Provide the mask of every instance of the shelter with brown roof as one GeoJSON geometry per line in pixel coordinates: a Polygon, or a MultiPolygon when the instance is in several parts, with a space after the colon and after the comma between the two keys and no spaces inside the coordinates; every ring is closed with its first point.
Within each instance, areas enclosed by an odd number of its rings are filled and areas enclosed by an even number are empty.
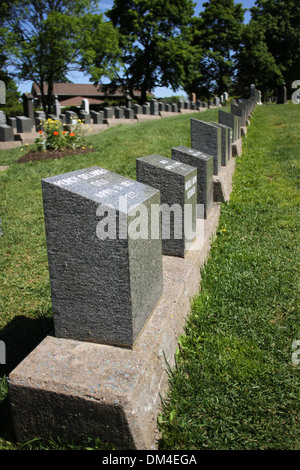
{"type": "MultiPolygon", "coordinates": [[[[127,95],[126,91],[120,87],[113,91],[107,86],[103,85],[64,83],[54,83],[53,88],[53,96],[58,99],[59,102],[62,107],[71,106],[81,106],[82,100],[84,99],[88,99],[90,104],[102,105],[106,101],[112,99],[118,101],[124,99],[127,95]]],[[[35,83],[33,83],[31,92],[34,98],[35,107],[39,107],[42,106],[40,87],[35,83]]],[[[46,95],[48,91],[48,85],[44,83],[44,94],[46,95]]],[[[136,89],[135,94],[137,98],[140,96],[140,92],[136,89]]]]}

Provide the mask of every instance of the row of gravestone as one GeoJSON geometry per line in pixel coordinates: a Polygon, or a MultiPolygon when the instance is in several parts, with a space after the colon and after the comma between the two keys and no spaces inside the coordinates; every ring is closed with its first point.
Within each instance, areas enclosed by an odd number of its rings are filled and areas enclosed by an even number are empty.
{"type": "Polygon", "coordinates": [[[256,104],[252,99],[241,102],[229,113],[219,110],[219,123],[209,123],[191,118],[191,148],[181,146],[171,149],[171,159],[156,154],[138,158],[136,162],[136,181],[98,167],[93,167],[43,179],[42,186],[47,246],[55,333],[59,337],[124,347],[132,347],[161,296],[163,287],[162,255],[184,257],[197,235],[197,219],[204,219],[208,217],[213,205],[213,178],[230,159],[232,142],[239,138],[242,123],[247,121],[256,104]]]}
{"type": "MultiPolygon", "coordinates": [[[[197,110],[201,107],[206,109],[214,104],[197,101],[196,103],[178,100],[178,103],[168,104],[159,102],[156,100],[151,100],[149,104],[141,105],[135,104],[129,108],[123,107],[105,107],[103,111],[97,112],[89,109],[88,100],[83,100],[82,108],[76,113],[73,111],[60,112],[60,103],[56,101],[53,108],[53,114],[47,114],[41,111],[35,111],[33,117],[24,116],[10,117],[6,118],[4,112],[0,110],[0,142],[9,142],[14,141],[14,130],[18,133],[30,133],[35,130],[37,132],[43,129],[44,120],[49,119],[59,120],[64,124],[71,124],[78,118],[86,124],[101,124],[105,123],[107,119],[133,119],[138,115],[159,115],[161,111],[179,113],[182,109],[191,110],[197,110]]],[[[220,99],[214,101],[219,104],[220,99]]]]}

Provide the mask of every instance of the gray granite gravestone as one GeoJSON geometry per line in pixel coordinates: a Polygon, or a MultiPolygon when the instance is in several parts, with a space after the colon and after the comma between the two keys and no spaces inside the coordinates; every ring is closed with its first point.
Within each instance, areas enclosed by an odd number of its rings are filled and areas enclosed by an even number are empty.
{"type": "Polygon", "coordinates": [[[196,119],[191,119],[191,147],[194,149],[213,156],[214,160],[214,173],[216,176],[219,172],[221,165],[221,129],[215,126],[210,123],[196,119]]]}
{"type": "Polygon", "coordinates": [[[22,97],[23,101],[23,106],[24,116],[25,116],[33,120],[34,119],[33,100],[33,95],[30,93],[23,93],[22,97]]]}
{"type": "Polygon", "coordinates": [[[246,113],[243,107],[238,104],[239,105],[233,105],[232,103],[231,108],[231,114],[232,114],[239,117],[241,120],[241,126],[245,127],[246,125],[246,113]]]}
{"type": "Polygon", "coordinates": [[[81,109],[84,111],[88,114],[90,113],[89,100],[87,99],[83,99],[81,105],[81,109]]]}
{"type": "Polygon", "coordinates": [[[8,117],[7,120],[8,125],[12,127],[14,129],[16,129],[16,118],[14,117],[8,117]]]}
{"type": "Polygon", "coordinates": [[[42,180],[42,187],[49,269],[55,332],[56,336],[84,341],[128,347],[132,347],[156,305],[162,293],[162,255],[161,236],[155,239],[151,238],[151,204],[160,204],[160,194],[158,190],[98,167],[92,167],[48,178],[42,180]]]}
{"type": "Polygon", "coordinates": [[[135,104],[134,103],[133,108],[134,114],[143,114],[143,110],[141,105],[135,104]]]}
{"type": "Polygon", "coordinates": [[[177,113],[178,111],[178,105],[176,103],[172,103],[171,106],[172,112],[177,113]]]}
{"type": "Polygon", "coordinates": [[[36,117],[35,120],[35,128],[36,132],[43,131],[44,129],[45,120],[38,117],[36,117]]]}
{"type": "Polygon", "coordinates": [[[203,211],[197,214],[197,218],[207,218],[213,205],[213,156],[204,153],[184,146],[173,147],[171,151],[173,161],[176,160],[194,167],[197,169],[197,203],[199,206],[203,205],[203,211]]]}
{"type": "Polygon", "coordinates": [[[141,182],[157,189],[160,191],[161,201],[162,227],[162,252],[164,255],[184,257],[195,238],[196,230],[197,208],[197,169],[191,166],[178,161],[174,161],[157,154],[153,154],[145,157],[138,158],[136,161],[137,181],[141,182]]]}
{"type": "Polygon", "coordinates": [[[79,119],[85,124],[90,124],[91,122],[91,118],[90,114],[83,110],[80,110],[79,115],[79,119]]]}
{"type": "Polygon", "coordinates": [[[6,125],[7,123],[6,119],[6,115],[5,115],[4,111],[0,111],[0,125],[6,125]]]}
{"type": "Polygon", "coordinates": [[[157,100],[153,99],[150,102],[150,114],[153,115],[159,115],[159,106],[157,100]]]}
{"type": "Polygon", "coordinates": [[[103,118],[104,112],[102,111],[99,112],[92,110],[90,112],[91,119],[93,124],[102,124],[103,122],[103,118]]]}
{"type": "Polygon", "coordinates": [[[61,106],[59,101],[57,100],[59,99],[55,99],[55,101],[53,105],[53,114],[58,120],[60,113],[61,115],[61,106]]]}
{"type": "Polygon", "coordinates": [[[13,127],[9,126],[5,124],[1,124],[3,125],[0,125],[0,142],[9,142],[14,141],[14,138],[13,127]]]}
{"type": "Polygon", "coordinates": [[[17,132],[20,133],[30,133],[32,130],[34,123],[35,122],[31,119],[27,117],[23,116],[17,116],[16,118],[17,132]]]}
{"type": "Polygon", "coordinates": [[[146,104],[142,105],[143,110],[143,114],[148,115],[150,114],[150,108],[149,104],[146,104]]]}
{"type": "Polygon", "coordinates": [[[115,118],[119,119],[123,119],[124,117],[124,109],[119,107],[116,107],[114,108],[115,118]]]}
{"type": "Polygon", "coordinates": [[[4,81],[2,80],[0,80],[0,104],[6,104],[6,86],[4,81]]]}
{"type": "Polygon", "coordinates": [[[66,123],[68,124],[72,124],[77,122],[78,117],[77,113],[76,113],[72,111],[66,111],[66,123]]]}
{"type": "Polygon", "coordinates": [[[231,128],[228,127],[216,122],[212,122],[212,124],[216,126],[221,128],[221,164],[222,166],[226,166],[228,162],[228,161],[232,156],[232,132],[231,128]]]}
{"type": "Polygon", "coordinates": [[[232,142],[234,143],[238,138],[239,133],[238,132],[237,128],[238,122],[237,117],[232,114],[225,111],[219,110],[219,117],[218,121],[219,123],[231,128],[232,130],[232,142]]]}
{"type": "Polygon", "coordinates": [[[134,119],[134,112],[132,108],[125,108],[124,111],[124,115],[125,119],[134,119]]]}
{"type": "Polygon", "coordinates": [[[114,117],[114,108],[110,107],[105,107],[104,110],[104,119],[113,119],[114,117]]]}

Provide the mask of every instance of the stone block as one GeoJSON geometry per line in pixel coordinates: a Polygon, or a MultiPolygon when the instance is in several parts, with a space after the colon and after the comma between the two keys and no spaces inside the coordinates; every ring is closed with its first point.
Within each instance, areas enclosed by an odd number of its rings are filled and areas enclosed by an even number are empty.
{"type": "Polygon", "coordinates": [[[203,211],[197,213],[197,218],[207,218],[207,217],[211,210],[213,205],[213,156],[204,153],[184,146],[173,147],[171,151],[173,161],[174,160],[180,161],[196,168],[197,170],[197,203],[199,206],[203,205],[203,211]]]}
{"type": "Polygon", "coordinates": [[[3,125],[0,125],[0,142],[10,142],[14,141],[14,138],[13,127],[9,126],[5,124],[1,124],[3,125]]]}
{"type": "Polygon", "coordinates": [[[162,292],[162,255],[161,238],[153,239],[149,235],[151,228],[151,204],[160,204],[160,192],[155,189],[98,167],[92,167],[86,169],[43,179],[42,184],[48,257],[55,335],[60,337],[104,344],[108,344],[131,348],[150,316],[162,292]],[[140,211],[140,216],[135,215],[140,211]]]}
{"type": "Polygon", "coordinates": [[[102,124],[103,122],[103,117],[104,113],[102,112],[98,112],[91,110],[90,113],[93,124],[102,124]]]}
{"type": "Polygon", "coordinates": [[[197,169],[191,166],[178,161],[174,161],[157,154],[154,154],[136,159],[137,181],[146,184],[159,190],[161,197],[162,231],[162,252],[164,255],[184,257],[195,238],[196,232],[197,206],[197,169]]]}
{"type": "Polygon", "coordinates": [[[34,126],[34,121],[30,118],[23,116],[17,116],[16,118],[17,132],[20,133],[28,133],[32,132],[33,124],[34,126]]]}
{"type": "Polygon", "coordinates": [[[196,150],[213,156],[214,160],[214,174],[217,175],[220,169],[221,165],[221,129],[215,126],[210,123],[196,119],[191,119],[191,147],[196,150]]]}

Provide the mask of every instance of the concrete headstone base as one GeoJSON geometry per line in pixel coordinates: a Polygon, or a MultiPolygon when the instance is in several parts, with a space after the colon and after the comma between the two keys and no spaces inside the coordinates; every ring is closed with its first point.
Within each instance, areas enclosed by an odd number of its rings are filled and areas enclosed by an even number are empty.
{"type": "Polygon", "coordinates": [[[163,256],[163,294],[157,306],[131,350],[122,348],[58,338],[49,335],[12,371],[8,379],[10,400],[17,441],[22,442],[37,436],[44,438],[59,436],[69,439],[98,436],[102,440],[114,443],[118,448],[144,450],[155,449],[158,433],[156,423],[161,404],[160,397],[166,392],[168,385],[167,363],[173,367],[178,340],[190,311],[190,299],[199,291],[200,273],[199,267],[204,264],[208,254],[212,238],[218,226],[220,205],[215,203],[207,219],[198,219],[197,238],[185,258],[180,258],[167,256],[163,256]]]}

